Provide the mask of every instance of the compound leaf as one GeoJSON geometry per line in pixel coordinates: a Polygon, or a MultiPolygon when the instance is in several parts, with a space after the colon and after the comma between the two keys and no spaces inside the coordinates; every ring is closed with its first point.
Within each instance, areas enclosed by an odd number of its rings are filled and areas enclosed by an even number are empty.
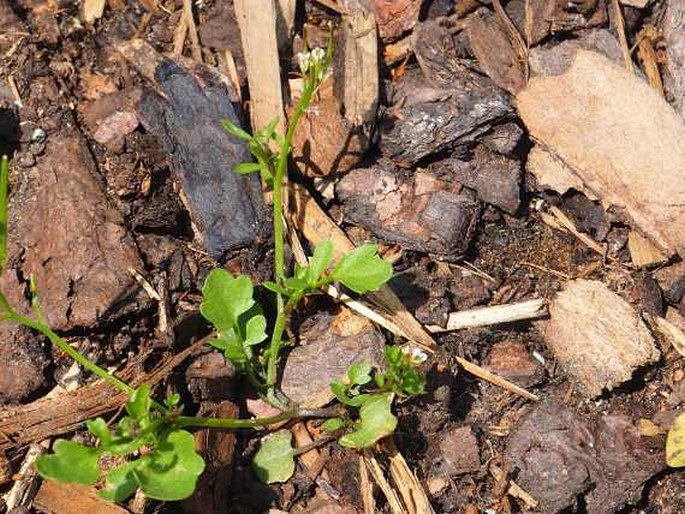
{"type": "Polygon", "coordinates": [[[250,141],[253,139],[251,135],[245,131],[236,124],[228,119],[224,119],[226,120],[222,120],[222,124],[225,130],[235,137],[246,141],[250,141]]]}
{"type": "Polygon", "coordinates": [[[292,435],[289,430],[281,430],[268,436],[262,440],[260,447],[253,460],[253,468],[259,479],[264,483],[284,482],[290,478],[294,472],[295,468],[295,464],[294,460],[295,452],[291,445],[292,435]]]}
{"type": "Polygon", "coordinates": [[[242,275],[234,278],[229,272],[223,269],[215,269],[210,272],[205,281],[203,288],[203,301],[200,309],[203,316],[214,325],[219,332],[233,328],[237,325],[239,317],[255,305],[253,297],[253,286],[249,277],[242,275]]]}
{"type": "Polygon", "coordinates": [[[205,465],[204,460],[196,451],[194,438],[190,432],[183,430],[176,430],[169,433],[165,439],[155,447],[152,453],[141,462],[133,471],[142,490],[149,498],[166,501],[175,501],[187,498],[194,492],[198,477],[203,472],[205,465]]]}
{"type": "Polygon", "coordinates": [[[372,367],[369,363],[356,363],[350,365],[347,372],[348,378],[351,384],[356,385],[363,385],[369,383],[372,379],[371,375],[372,367]]]}
{"type": "Polygon", "coordinates": [[[379,256],[377,246],[373,244],[364,244],[351,252],[343,256],[335,267],[332,276],[333,279],[340,282],[350,289],[361,294],[371,291],[377,290],[391,278],[392,274],[392,265],[379,256]]]}
{"type": "Polygon", "coordinates": [[[210,340],[209,344],[223,351],[226,358],[232,362],[239,370],[244,370],[250,358],[246,351],[246,350],[233,329],[221,331],[217,338],[210,340]]]}
{"type": "Polygon", "coordinates": [[[255,172],[260,171],[261,167],[260,163],[248,162],[243,162],[245,163],[240,163],[234,166],[234,172],[238,174],[249,174],[255,172]]]}
{"type": "Polygon", "coordinates": [[[99,470],[98,461],[99,453],[96,449],[69,440],[58,440],[53,447],[54,453],[38,457],[35,463],[36,470],[43,478],[63,482],[70,482],[87,485],[95,483],[99,477],[99,470]]]}
{"type": "Polygon", "coordinates": [[[250,346],[260,343],[268,337],[266,331],[267,325],[266,318],[261,314],[257,314],[248,319],[245,325],[245,337],[244,344],[250,346]]]}
{"type": "Polygon", "coordinates": [[[331,263],[333,258],[334,250],[333,246],[330,240],[325,240],[315,247],[314,252],[310,260],[307,270],[306,279],[309,286],[314,286],[321,276],[327,270],[331,263]]]}
{"type": "Polygon", "coordinates": [[[142,460],[135,461],[127,462],[120,466],[111,470],[107,475],[105,481],[105,487],[98,492],[101,497],[108,501],[119,502],[124,500],[131,496],[139,486],[134,472],[136,468],[143,464],[142,460]]]}
{"type": "Polygon", "coordinates": [[[86,421],[86,425],[90,433],[98,439],[99,439],[102,447],[106,447],[110,442],[112,440],[112,436],[106,423],[104,419],[97,417],[99,418],[88,420],[86,421]]]}
{"type": "Polygon", "coordinates": [[[371,395],[362,406],[360,410],[360,418],[357,429],[353,432],[345,435],[340,438],[339,442],[342,446],[354,448],[363,448],[370,447],[382,438],[392,433],[395,429],[397,425],[397,419],[391,412],[392,394],[371,395]]]}
{"type": "Polygon", "coordinates": [[[130,416],[137,420],[142,420],[149,412],[151,405],[151,388],[149,384],[143,384],[132,393],[126,405],[126,409],[130,416]]]}

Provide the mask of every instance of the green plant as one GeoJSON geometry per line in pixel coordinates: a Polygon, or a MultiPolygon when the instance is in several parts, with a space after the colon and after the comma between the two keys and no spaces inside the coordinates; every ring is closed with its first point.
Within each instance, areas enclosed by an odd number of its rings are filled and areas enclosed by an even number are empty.
{"type": "MultiPolygon", "coordinates": [[[[100,417],[86,423],[89,432],[99,443],[93,446],[60,439],[53,445],[53,453],[37,458],[36,469],[42,477],[59,481],[101,485],[99,493],[105,500],[122,501],[139,488],[149,497],[161,500],[179,500],[190,496],[204,467],[203,459],[196,451],[190,428],[246,429],[265,426],[295,418],[328,416],[328,411],[306,411],[291,403],[277,387],[277,371],[287,319],[303,298],[329,284],[338,283],[359,294],[379,289],[392,275],[392,266],[380,257],[375,245],[365,244],[334,261],[334,249],[329,241],[318,244],[306,267],[295,266],[292,277],[286,274],[282,201],[288,159],[296,126],[325,77],[331,60],[331,44],[327,51],[316,49],[298,56],[305,86],[283,136],[277,132],[277,119],[252,136],[231,122],[223,122],[229,133],[246,141],[257,162],[239,164],[234,171],[240,173],[258,172],[273,189],[274,280],[264,285],[275,295],[276,317],[269,337],[267,320],[260,305],[254,299],[254,286],[248,276],[235,277],[223,269],[212,270],[204,282],[201,313],[216,328],[216,336],[210,343],[221,351],[267,400],[282,410],[280,414],[264,418],[234,419],[184,416],[179,395],[171,395],[162,403],[155,402],[149,385],[133,388],[82,355],[49,327],[42,313],[34,279],[29,280],[33,317],[17,312],[0,292],[0,320],[19,323],[42,334],[83,367],[127,394],[126,414],[112,428],[100,417]]],[[[332,388],[342,402],[359,409],[359,421],[337,417],[326,423],[355,430],[341,438],[341,444],[356,447],[368,446],[393,431],[397,422],[390,409],[393,397],[422,393],[423,382],[408,354],[393,346],[386,349],[387,371],[372,373],[370,366],[353,365],[347,373],[351,384],[333,383],[332,388]]],[[[292,449],[288,432],[277,432],[264,442],[255,458],[255,471],[264,481],[286,480],[294,470],[294,456],[309,448],[292,449]]],[[[3,156],[0,166],[0,272],[4,266],[7,244],[7,206],[8,158],[3,156]]],[[[324,438],[314,444],[321,444],[331,439],[324,438]]]]}

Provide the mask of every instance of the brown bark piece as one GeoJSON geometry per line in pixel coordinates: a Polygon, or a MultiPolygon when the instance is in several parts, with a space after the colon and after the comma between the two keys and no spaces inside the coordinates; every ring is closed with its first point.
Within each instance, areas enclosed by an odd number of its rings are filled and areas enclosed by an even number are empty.
{"type": "Polygon", "coordinates": [[[373,9],[379,28],[379,33],[382,40],[393,40],[412,29],[418,20],[422,3],[422,0],[373,0],[373,9]]]}
{"type": "Polygon", "coordinates": [[[90,133],[94,140],[102,144],[109,144],[115,149],[123,147],[125,136],[137,128],[139,123],[136,106],[141,96],[141,91],[138,87],[126,90],[118,91],[103,96],[92,102],[81,104],[80,109],[90,133]]]}
{"type": "Polygon", "coordinates": [[[86,486],[73,483],[62,483],[51,480],[44,480],[32,504],[41,511],[50,514],[87,514],[91,513],[106,514],[128,514],[129,511],[112,502],[106,501],[100,498],[94,486],[86,486]]]}
{"type": "Polygon", "coordinates": [[[458,68],[453,76],[450,87],[436,87],[430,84],[418,73],[409,71],[402,76],[392,96],[392,106],[382,123],[380,148],[385,155],[403,166],[411,166],[426,156],[452,149],[461,144],[472,142],[480,135],[489,131],[512,111],[507,93],[497,87],[487,78],[471,70],[458,68]]]}
{"type": "Polygon", "coordinates": [[[523,88],[526,82],[524,64],[519,58],[509,31],[502,24],[494,13],[485,10],[481,10],[469,18],[467,30],[471,48],[482,70],[500,87],[514,94],[523,88]]]}
{"type": "Polygon", "coordinates": [[[505,461],[516,474],[516,481],[540,503],[540,512],[556,513],[574,504],[579,494],[585,493],[586,509],[589,514],[611,514],[620,510],[625,504],[639,501],[644,483],[655,474],[665,468],[662,444],[657,441],[654,447],[649,438],[640,437],[639,428],[624,415],[606,414],[596,420],[584,420],[571,408],[555,403],[542,403],[537,405],[522,419],[509,438],[504,456],[505,461]]]}
{"type": "Polygon", "coordinates": [[[369,144],[368,138],[341,114],[340,103],[333,97],[326,97],[313,104],[303,117],[298,125],[293,140],[293,156],[304,174],[310,176],[325,176],[349,170],[360,161],[369,144]]]}
{"type": "Polygon", "coordinates": [[[61,330],[77,327],[91,327],[107,315],[121,314],[123,309],[137,309],[150,303],[146,295],[136,296],[140,289],[128,269],[142,269],[142,264],[133,240],[126,230],[122,216],[108,201],[95,178],[94,162],[80,134],[72,129],[64,128],[49,137],[45,153],[34,167],[22,171],[10,201],[10,232],[9,263],[17,263],[25,278],[34,273],[39,290],[41,304],[51,328],[61,330]]]}
{"type": "Polygon", "coordinates": [[[0,404],[21,402],[44,385],[45,381],[43,370],[47,363],[39,342],[28,329],[6,323],[0,324],[0,369],[6,370],[0,376],[0,404]]]}
{"type": "Polygon", "coordinates": [[[611,291],[602,282],[579,279],[569,283],[557,296],[549,307],[550,319],[546,324],[544,334],[545,343],[554,353],[557,360],[570,376],[592,397],[598,396],[605,388],[610,390],[631,378],[636,368],[657,361],[660,355],[650,332],[630,304],[611,291]]]}
{"type": "Polygon", "coordinates": [[[513,122],[497,125],[489,132],[479,138],[479,142],[494,152],[504,155],[510,155],[514,153],[520,141],[523,134],[523,130],[520,126],[513,122]]]}
{"type": "Polygon", "coordinates": [[[608,19],[605,0],[580,0],[572,2],[565,2],[557,0],[530,0],[526,10],[525,35],[529,46],[533,47],[550,34],[573,31],[604,25],[608,19]]]}
{"type": "Polygon", "coordinates": [[[499,376],[501,376],[523,387],[529,387],[535,384],[538,380],[542,370],[540,365],[532,359],[524,343],[517,341],[506,340],[495,343],[492,347],[488,355],[486,363],[488,369],[499,376]]]}
{"type": "Polygon", "coordinates": [[[477,472],[480,468],[480,458],[478,442],[470,426],[466,425],[467,426],[457,427],[441,434],[440,439],[439,446],[441,461],[441,470],[449,475],[458,475],[466,473],[477,472]]]}
{"type": "Polygon", "coordinates": [[[476,191],[480,199],[497,207],[511,214],[515,214],[520,204],[520,188],[521,166],[520,161],[496,154],[484,146],[479,145],[473,153],[472,159],[468,160],[455,157],[442,160],[428,168],[444,171],[450,174],[454,180],[476,191]]]}
{"type": "Polygon", "coordinates": [[[374,167],[352,170],[337,185],[336,191],[343,203],[346,219],[365,227],[383,239],[400,244],[415,250],[453,257],[463,254],[467,249],[476,226],[481,208],[480,203],[466,192],[460,192],[459,184],[450,184],[437,178],[428,170],[417,171],[413,176],[404,175],[386,159],[381,159],[374,167]]]}
{"type": "Polygon", "coordinates": [[[685,19],[685,0],[667,0],[661,28],[665,42],[666,50],[666,60],[664,82],[667,90],[673,98],[675,105],[681,116],[685,116],[685,31],[683,27],[683,19],[685,19]]]}
{"type": "Polygon", "coordinates": [[[617,63],[623,65],[623,54],[619,42],[607,29],[592,29],[579,32],[575,38],[538,46],[531,49],[529,53],[529,62],[531,74],[535,76],[540,75],[548,76],[562,74],[571,66],[575,53],[580,49],[595,51],[617,63]]]}
{"type": "Polygon", "coordinates": [[[339,0],[348,12],[364,11],[374,13],[378,25],[379,35],[383,41],[391,41],[397,39],[405,33],[412,29],[418,20],[422,3],[422,0],[339,0]]]}
{"type": "Polygon", "coordinates": [[[685,231],[683,227],[685,212],[685,126],[683,119],[649,85],[597,53],[579,50],[570,69],[562,75],[555,77],[537,77],[517,96],[517,106],[521,117],[533,137],[542,142],[570,167],[588,191],[601,198],[605,206],[621,207],[635,226],[669,255],[685,251],[685,231]]]}
{"type": "Polygon", "coordinates": [[[306,343],[292,350],[286,359],[281,387],[286,395],[296,403],[303,403],[308,406],[322,406],[333,398],[329,383],[344,377],[350,364],[357,363],[366,363],[379,367],[383,361],[383,338],[371,322],[343,306],[336,316],[324,314],[311,326],[302,331],[300,336],[306,343]]]}
{"type": "Polygon", "coordinates": [[[411,37],[411,45],[422,72],[427,81],[433,86],[449,88],[459,77],[464,75],[469,63],[460,57],[454,40],[451,28],[440,20],[426,20],[415,27],[411,37]]]}

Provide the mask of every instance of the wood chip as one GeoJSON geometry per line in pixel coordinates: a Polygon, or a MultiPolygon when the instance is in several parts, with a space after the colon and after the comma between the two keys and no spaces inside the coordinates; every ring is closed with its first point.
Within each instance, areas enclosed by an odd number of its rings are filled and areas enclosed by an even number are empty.
{"type": "Polygon", "coordinates": [[[561,291],[550,305],[550,320],[546,324],[544,331],[545,343],[553,352],[559,363],[574,380],[592,397],[600,395],[605,388],[610,390],[631,378],[633,373],[639,367],[659,360],[660,354],[648,329],[630,304],[611,291],[601,282],[578,279],[571,282],[561,291]]]}
{"type": "Polygon", "coordinates": [[[344,41],[343,91],[342,96],[345,108],[345,116],[353,123],[357,125],[372,123],[375,119],[376,111],[378,105],[379,83],[378,50],[378,35],[374,15],[360,10],[343,18],[342,30],[344,41]]]}
{"type": "Polygon", "coordinates": [[[605,57],[593,52],[579,50],[570,69],[562,75],[554,77],[535,77],[517,97],[517,106],[521,117],[533,137],[544,144],[566,163],[589,191],[601,198],[605,206],[621,206],[632,224],[669,255],[685,251],[685,231],[682,227],[685,211],[685,128],[683,120],[647,83],[617,66],[605,57]]]}
{"type": "Polygon", "coordinates": [[[183,15],[186,20],[187,28],[187,32],[190,38],[192,55],[193,59],[198,62],[202,62],[202,52],[192,10],[192,0],[183,0],[183,15]]]}
{"type": "Polygon", "coordinates": [[[103,16],[106,0],[84,0],[82,7],[83,17],[83,21],[88,24],[92,24],[95,20],[99,19],[103,16]]]}
{"type": "Polygon", "coordinates": [[[546,302],[541,299],[535,299],[517,303],[477,308],[450,313],[447,323],[445,327],[433,326],[428,327],[433,333],[448,331],[487,326],[524,320],[540,318],[547,314],[546,302]]]}
{"type": "Polygon", "coordinates": [[[364,451],[364,460],[371,476],[378,485],[386,499],[391,513],[394,514],[407,514],[396,492],[385,477],[382,469],[376,458],[368,451],[364,451]]]}
{"type": "Polygon", "coordinates": [[[250,91],[252,125],[254,129],[260,129],[267,126],[276,116],[281,120],[276,130],[284,131],[283,116],[284,114],[276,29],[276,9],[273,0],[235,0],[234,5],[237,20],[240,28],[242,45],[244,54],[250,91]]]}
{"type": "Polygon", "coordinates": [[[104,500],[98,495],[97,489],[93,486],[87,486],[71,483],[62,483],[51,480],[44,480],[34,500],[33,505],[40,510],[49,514],[75,514],[80,513],[121,514],[127,514],[129,511],[119,506],[115,503],[104,500]]]}
{"type": "Polygon", "coordinates": [[[655,245],[636,231],[630,230],[628,237],[628,247],[633,264],[638,268],[645,268],[654,266],[666,262],[668,259],[655,245]]]}
{"type": "Polygon", "coordinates": [[[685,116],[685,32],[683,28],[683,19],[685,19],[685,0],[670,0],[665,3],[665,7],[660,28],[663,34],[666,57],[664,82],[667,90],[672,96],[676,107],[682,116],[685,116]]]}
{"type": "Polygon", "coordinates": [[[655,323],[658,330],[681,356],[685,358],[685,333],[675,324],[665,318],[657,317],[655,319],[655,323]]]}
{"type": "Polygon", "coordinates": [[[388,455],[389,461],[389,470],[392,478],[403,499],[405,505],[409,514],[435,514],[427,494],[417,478],[414,472],[412,472],[403,456],[399,451],[391,438],[387,438],[381,443],[388,455]]]}

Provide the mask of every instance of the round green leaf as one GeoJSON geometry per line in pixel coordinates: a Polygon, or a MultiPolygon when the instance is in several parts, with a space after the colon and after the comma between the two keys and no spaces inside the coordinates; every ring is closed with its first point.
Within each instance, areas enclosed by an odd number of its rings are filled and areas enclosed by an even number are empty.
{"type": "Polygon", "coordinates": [[[105,482],[105,488],[100,490],[98,493],[102,498],[108,501],[119,502],[123,501],[132,495],[138,487],[138,483],[134,472],[135,468],[142,464],[142,460],[136,460],[124,464],[110,471],[107,475],[105,482]]]}
{"type": "Polygon", "coordinates": [[[198,477],[203,472],[205,465],[204,460],[196,451],[194,438],[190,432],[183,430],[176,430],[168,434],[165,440],[157,445],[150,456],[139,466],[133,471],[142,490],[149,498],[167,501],[175,501],[187,498],[194,492],[198,477]]]}
{"type": "Polygon", "coordinates": [[[43,478],[63,482],[70,482],[87,485],[95,483],[99,479],[98,452],[95,448],[85,446],[74,441],[58,440],[53,447],[54,453],[38,457],[35,463],[36,470],[43,478]]]}
{"type": "Polygon", "coordinates": [[[340,438],[339,442],[342,446],[356,448],[363,448],[370,447],[382,438],[392,433],[395,429],[397,425],[397,418],[391,413],[392,395],[390,394],[371,395],[360,409],[360,419],[357,430],[340,438]]]}
{"type": "Polygon", "coordinates": [[[287,480],[291,477],[295,470],[294,451],[291,445],[292,435],[288,430],[281,430],[270,435],[263,439],[260,448],[254,458],[253,463],[253,469],[261,481],[267,483],[283,482],[287,480]]]}

